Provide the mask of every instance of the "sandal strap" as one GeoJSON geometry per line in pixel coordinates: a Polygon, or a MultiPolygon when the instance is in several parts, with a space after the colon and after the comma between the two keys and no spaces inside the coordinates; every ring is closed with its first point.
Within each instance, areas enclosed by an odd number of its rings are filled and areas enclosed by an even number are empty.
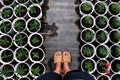
{"type": "Polygon", "coordinates": [[[62,53],[60,56],[56,55],[56,52],[54,55],[54,64],[59,62],[62,63],[62,53]]]}
{"type": "Polygon", "coordinates": [[[71,63],[71,57],[70,53],[66,55],[63,55],[63,62],[67,62],[71,63]]]}

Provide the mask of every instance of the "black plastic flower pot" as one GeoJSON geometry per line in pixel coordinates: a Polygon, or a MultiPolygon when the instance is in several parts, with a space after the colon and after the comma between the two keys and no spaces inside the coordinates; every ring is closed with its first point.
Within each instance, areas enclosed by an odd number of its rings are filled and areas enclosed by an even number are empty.
{"type": "Polygon", "coordinates": [[[10,33],[12,29],[12,25],[10,20],[2,20],[1,24],[0,25],[1,25],[0,29],[1,33],[10,33]]]}
{"type": "Polygon", "coordinates": [[[84,59],[81,64],[81,69],[86,72],[93,73],[96,69],[96,62],[92,59],[84,59]]]}
{"type": "Polygon", "coordinates": [[[13,40],[12,42],[12,37],[10,35],[4,34],[2,36],[1,34],[0,41],[0,48],[4,49],[5,48],[10,48],[12,46],[13,40]]]}
{"type": "Polygon", "coordinates": [[[111,16],[109,19],[109,24],[111,29],[119,29],[120,27],[120,20],[119,16],[111,16]]]}
{"type": "Polygon", "coordinates": [[[114,59],[111,63],[111,71],[114,73],[119,73],[120,71],[120,60],[118,59],[114,59]]]}
{"type": "Polygon", "coordinates": [[[9,64],[12,63],[13,59],[14,59],[14,55],[12,50],[10,49],[3,49],[2,51],[1,49],[0,59],[1,63],[5,64],[9,64]]]}
{"type": "Polygon", "coordinates": [[[111,54],[113,58],[119,58],[120,56],[120,45],[119,44],[115,44],[110,47],[111,54]]]}

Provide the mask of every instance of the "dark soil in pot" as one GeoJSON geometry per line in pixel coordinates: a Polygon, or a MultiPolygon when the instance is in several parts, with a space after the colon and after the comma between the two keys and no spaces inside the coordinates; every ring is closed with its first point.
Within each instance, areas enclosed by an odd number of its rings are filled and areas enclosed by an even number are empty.
{"type": "MultiPolygon", "coordinates": [[[[106,10],[106,8],[104,4],[105,3],[100,2],[102,3],[97,3],[95,7],[95,11],[100,14],[104,14],[106,10]]],[[[104,1],[105,0],[103,0],[103,1],[104,1]]]]}
{"type": "Polygon", "coordinates": [[[3,4],[5,5],[9,5],[13,3],[14,0],[3,0],[3,4]]]}
{"type": "Polygon", "coordinates": [[[26,7],[22,6],[18,6],[15,10],[15,14],[19,17],[22,17],[26,15],[27,11],[26,7]]]}
{"type": "Polygon", "coordinates": [[[13,58],[13,52],[9,50],[4,50],[1,55],[1,59],[5,62],[9,62],[13,60],[14,56],[13,58]]]}
{"type": "Polygon", "coordinates": [[[113,47],[112,45],[111,51],[111,55],[116,58],[120,57],[120,46],[118,45],[119,46],[115,45],[113,47]]]}
{"type": "Polygon", "coordinates": [[[111,65],[112,70],[115,72],[119,72],[120,70],[120,60],[114,60],[111,65]]]}
{"type": "Polygon", "coordinates": [[[120,40],[120,33],[116,31],[114,31],[110,33],[110,37],[109,35],[111,41],[115,43],[119,42],[120,40]]]}
{"type": "Polygon", "coordinates": [[[109,80],[108,77],[107,77],[103,75],[104,76],[102,76],[97,80],[109,80]]]}
{"type": "Polygon", "coordinates": [[[109,21],[109,25],[114,29],[116,29],[120,28],[120,19],[117,17],[112,17],[109,21]]]}
{"type": "Polygon", "coordinates": [[[2,12],[1,11],[1,16],[6,19],[11,17],[13,14],[13,10],[10,8],[4,8],[2,12]]]}
{"type": "Polygon", "coordinates": [[[105,17],[101,16],[100,16],[96,18],[96,25],[100,28],[102,28],[106,27],[107,23],[107,21],[105,17]]]}
{"type": "Polygon", "coordinates": [[[110,79],[113,80],[120,80],[120,74],[116,74],[110,79]]]}
{"type": "Polygon", "coordinates": [[[20,3],[25,3],[29,0],[16,0],[20,3]]]}
{"type": "Polygon", "coordinates": [[[43,0],[30,0],[34,3],[39,3],[43,0]]]}
{"type": "Polygon", "coordinates": [[[9,32],[12,26],[10,22],[8,21],[6,21],[2,23],[0,28],[1,32],[5,33],[9,32]]]}
{"type": "Polygon", "coordinates": [[[36,6],[32,6],[31,8],[30,6],[29,14],[30,12],[30,16],[35,17],[37,17],[41,12],[40,8],[36,6]]]}

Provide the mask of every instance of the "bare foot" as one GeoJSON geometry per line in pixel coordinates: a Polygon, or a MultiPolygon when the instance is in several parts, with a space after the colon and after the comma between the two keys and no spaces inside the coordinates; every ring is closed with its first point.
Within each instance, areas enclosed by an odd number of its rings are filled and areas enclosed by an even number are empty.
{"type": "Polygon", "coordinates": [[[55,51],[54,58],[55,68],[54,72],[60,74],[61,74],[61,69],[62,57],[62,52],[58,51],[56,53],[55,51]]]}
{"type": "Polygon", "coordinates": [[[63,70],[64,70],[64,74],[65,74],[70,71],[70,61],[71,61],[71,55],[70,55],[70,52],[66,51],[63,52],[63,57],[66,58],[65,60],[63,60],[64,62],[63,62],[63,70]],[[66,60],[67,59],[67,60],[66,60]]]}

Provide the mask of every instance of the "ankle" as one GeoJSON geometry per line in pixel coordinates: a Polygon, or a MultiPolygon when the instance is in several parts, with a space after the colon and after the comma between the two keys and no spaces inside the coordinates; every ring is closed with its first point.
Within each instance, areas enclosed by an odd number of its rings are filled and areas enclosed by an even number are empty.
{"type": "Polygon", "coordinates": [[[66,62],[63,64],[64,68],[63,66],[64,71],[64,75],[65,74],[70,71],[70,64],[67,62],[66,62]]]}

